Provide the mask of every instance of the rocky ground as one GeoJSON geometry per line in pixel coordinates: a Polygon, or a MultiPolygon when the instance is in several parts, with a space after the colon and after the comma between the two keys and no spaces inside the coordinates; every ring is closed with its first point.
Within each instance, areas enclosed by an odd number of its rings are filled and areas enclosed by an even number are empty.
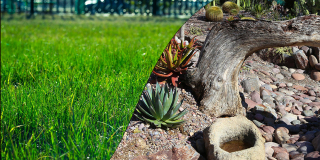
{"type": "MultiPolygon", "coordinates": [[[[280,63],[272,61],[273,54],[268,55],[269,59],[265,56],[271,50],[263,50],[256,53],[246,59],[239,74],[239,87],[245,98],[245,107],[247,111],[247,118],[253,122],[259,129],[265,140],[265,153],[266,159],[320,159],[320,82],[320,72],[319,53],[319,49],[305,46],[298,46],[291,48],[297,53],[280,63]]],[[[186,108],[189,112],[181,118],[188,121],[178,128],[167,130],[155,128],[146,123],[139,120],[134,116],[128,126],[122,140],[112,158],[115,160],[137,160],[150,159],[154,160],[163,159],[206,159],[206,152],[203,137],[203,130],[216,121],[217,117],[211,117],[198,110],[199,105],[188,87],[181,85],[177,88],[181,93],[179,99],[186,99],[178,111],[181,111],[186,108]]],[[[215,22],[206,22],[204,15],[204,10],[201,10],[189,19],[185,25],[185,39],[189,40],[196,34],[200,45],[204,43],[206,36],[215,22]]],[[[193,62],[197,62],[199,54],[193,57],[193,62]]],[[[149,82],[157,77],[151,75],[149,82]]],[[[251,16],[247,13],[242,13],[246,16],[251,16]]],[[[176,36],[180,37],[179,31],[176,36]]]]}

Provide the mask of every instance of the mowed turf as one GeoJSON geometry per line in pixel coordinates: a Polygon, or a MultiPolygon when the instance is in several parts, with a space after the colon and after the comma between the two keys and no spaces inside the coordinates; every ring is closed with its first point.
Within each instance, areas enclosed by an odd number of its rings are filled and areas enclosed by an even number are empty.
{"type": "Polygon", "coordinates": [[[1,158],[11,159],[110,159],[124,133],[146,82],[155,64],[166,45],[185,20],[148,17],[127,18],[123,17],[97,18],[75,18],[67,20],[62,20],[58,18],[54,20],[42,19],[31,20],[19,19],[9,21],[1,20],[1,158]]]}

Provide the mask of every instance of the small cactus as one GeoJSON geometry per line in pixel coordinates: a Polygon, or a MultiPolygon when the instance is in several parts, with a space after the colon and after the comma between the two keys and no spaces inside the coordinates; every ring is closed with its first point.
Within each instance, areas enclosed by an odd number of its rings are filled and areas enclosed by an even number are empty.
{"type": "Polygon", "coordinates": [[[206,11],[206,15],[205,15],[208,20],[211,21],[217,22],[218,21],[222,21],[223,17],[223,12],[221,8],[216,6],[213,6],[209,8],[206,11]]]}
{"type": "Polygon", "coordinates": [[[235,16],[240,12],[236,9],[232,9],[230,12],[231,15],[235,16]]]}
{"type": "Polygon", "coordinates": [[[257,20],[251,17],[242,17],[241,20],[255,20],[253,21],[257,20]]]}
{"type": "Polygon", "coordinates": [[[222,5],[222,9],[224,12],[231,13],[231,11],[232,11],[234,14],[236,10],[237,12],[235,15],[239,13],[240,9],[240,7],[235,3],[228,1],[227,1],[222,5]],[[235,11],[233,11],[231,10],[235,9],[235,11]]]}

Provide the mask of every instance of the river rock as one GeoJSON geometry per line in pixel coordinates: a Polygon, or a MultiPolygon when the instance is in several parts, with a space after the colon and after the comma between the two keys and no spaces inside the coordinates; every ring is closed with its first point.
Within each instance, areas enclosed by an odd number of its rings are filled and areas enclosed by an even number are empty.
{"type": "Polygon", "coordinates": [[[319,71],[320,71],[320,63],[318,63],[314,65],[314,68],[319,71]]]}
{"type": "Polygon", "coordinates": [[[251,100],[252,100],[257,103],[260,104],[262,104],[262,98],[261,100],[259,92],[255,91],[253,91],[252,93],[251,91],[250,97],[251,95],[251,100]]]}
{"type": "Polygon", "coordinates": [[[305,155],[297,151],[292,151],[289,153],[289,157],[292,159],[290,160],[304,160],[304,157],[305,155]]]}
{"type": "Polygon", "coordinates": [[[289,68],[289,72],[292,73],[293,73],[297,70],[293,68],[289,68]]]}
{"type": "MultiPolygon", "coordinates": [[[[311,72],[311,76],[310,76],[313,80],[318,81],[320,81],[320,71],[312,70],[311,72]]],[[[320,70],[320,69],[319,68],[319,70],[320,70]]]]}
{"type": "Polygon", "coordinates": [[[276,73],[280,73],[280,70],[278,68],[274,68],[272,69],[273,73],[278,74],[276,73]]]}
{"type": "Polygon", "coordinates": [[[287,150],[288,153],[289,151],[289,153],[293,151],[296,151],[297,150],[297,146],[294,144],[282,144],[281,146],[287,150]]]}
{"type": "Polygon", "coordinates": [[[281,73],[277,73],[279,74],[276,74],[276,78],[280,79],[280,80],[284,79],[284,77],[281,73]]]}
{"type": "Polygon", "coordinates": [[[287,142],[290,144],[294,144],[299,140],[300,136],[299,134],[293,134],[295,135],[291,135],[289,140],[287,142]]]}
{"type": "Polygon", "coordinates": [[[307,154],[314,151],[314,147],[313,147],[312,143],[311,143],[307,141],[299,141],[295,143],[297,145],[298,149],[297,151],[301,152],[299,153],[307,154]]]}
{"type": "Polygon", "coordinates": [[[265,103],[257,105],[254,108],[254,112],[259,113],[263,115],[265,117],[276,119],[277,117],[277,115],[274,109],[272,109],[272,108],[269,104],[265,103]]]}
{"type": "Polygon", "coordinates": [[[287,152],[281,152],[274,155],[274,157],[278,160],[289,160],[289,153],[287,152]]]}
{"type": "Polygon", "coordinates": [[[304,53],[307,53],[309,49],[310,48],[306,46],[302,46],[300,49],[304,51],[304,53]]]}
{"type": "Polygon", "coordinates": [[[293,73],[292,75],[292,79],[293,78],[296,80],[301,80],[305,79],[305,76],[301,74],[295,73],[293,73]]]}
{"type": "Polygon", "coordinates": [[[316,115],[310,110],[305,110],[302,112],[304,116],[311,116],[316,115]]]}
{"type": "MultiPolygon", "coordinates": [[[[315,149],[315,150],[320,151],[320,134],[319,134],[312,140],[312,144],[315,149]]],[[[319,131],[318,133],[320,133],[319,131]]]]}
{"type": "Polygon", "coordinates": [[[273,148],[271,147],[279,147],[280,145],[274,142],[267,142],[264,144],[265,148],[266,157],[272,157],[272,156],[274,152],[273,148]]]}
{"type": "Polygon", "coordinates": [[[306,69],[306,68],[308,64],[308,59],[304,52],[302,50],[298,50],[298,51],[293,53],[293,56],[295,60],[295,65],[296,63],[297,68],[302,69],[306,69]]]}
{"type": "Polygon", "coordinates": [[[295,120],[291,122],[293,125],[300,125],[302,123],[298,120],[295,120]]]}
{"type": "Polygon", "coordinates": [[[300,126],[299,125],[297,126],[292,125],[288,125],[284,123],[278,123],[280,124],[276,124],[276,128],[283,127],[287,128],[291,134],[299,133],[300,131],[300,126]]]}
{"type": "Polygon", "coordinates": [[[277,159],[289,160],[289,154],[285,148],[281,147],[272,147],[273,151],[274,149],[273,157],[275,157],[277,159]]]}
{"type": "Polygon", "coordinates": [[[300,85],[293,85],[293,87],[291,88],[293,88],[300,91],[308,91],[308,89],[300,85]]]}
{"type": "Polygon", "coordinates": [[[264,131],[269,134],[273,134],[275,130],[273,127],[269,126],[264,126],[262,127],[263,131],[264,131]]]}
{"type": "Polygon", "coordinates": [[[248,93],[255,90],[255,91],[259,91],[259,81],[258,77],[251,77],[247,79],[242,81],[242,87],[244,88],[244,92],[248,93]]]}
{"type": "Polygon", "coordinates": [[[295,120],[297,120],[297,116],[293,114],[289,113],[287,113],[287,114],[282,117],[285,118],[290,122],[288,123],[290,123],[295,120]]]}
{"type": "Polygon", "coordinates": [[[297,115],[301,115],[301,112],[298,110],[294,108],[293,107],[292,112],[293,114],[297,115]]]}
{"type": "Polygon", "coordinates": [[[296,52],[300,49],[296,47],[292,47],[293,54],[294,53],[296,52]]]}
{"type": "Polygon", "coordinates": [[[307,154],[314,151],[314,147],[311,145],[304,145],[306,146],[302,146],[297,149],[297,151],[301,152],[299,153],[307,154]]]}
{"type": "Polygon", "coordinates": [[[307,132],[303,135],[300,137],[299,141],[307,141],[311,142],[315,137],[315,133],[314,135],[315,132],[313,131],[309,131],[307,132]]]}
{"type": "Polygon", "coordinates": [[[313,68],[316,66],[314,65],[318,63],[318,62],[317,58],[313,55],[310,55],[309,58],[309,62],[311,67],[313,68]]]}
{"type": "Polygon", "coordinates": [[[320,151],[314,151],[309,153],[305,156],[305,160],[320,160],[320,152],[319,154],[320,151]]]}
{"type": "Polygon", "coordinates": [[[288,135],[289,131],[287,128],[283,127],[280,127],[275,130],[275,135],[274,135],[276,142],[280,144],[284,144],[287,143],[287,142],[290,138],[289,133],[288,135]]]}

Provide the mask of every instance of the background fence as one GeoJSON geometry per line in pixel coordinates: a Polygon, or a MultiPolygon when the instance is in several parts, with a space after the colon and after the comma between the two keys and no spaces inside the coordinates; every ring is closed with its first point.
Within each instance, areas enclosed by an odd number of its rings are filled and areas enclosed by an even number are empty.
{"type": "Polygon", "coordinates": [[[19,14],[24,13],[28,15],[41,14],[65,14],[69,13],[74,14],[83,14],[87,13],[94,14],[99,13],[124,15],[128,14],[133,15],[144,15],[175,16],[189,16],[193,15],[196,11],[208,3],[213,0],[1,0],[1,13],[4,14],[6,13],[11,14],[17,13],[19,14]]]}

